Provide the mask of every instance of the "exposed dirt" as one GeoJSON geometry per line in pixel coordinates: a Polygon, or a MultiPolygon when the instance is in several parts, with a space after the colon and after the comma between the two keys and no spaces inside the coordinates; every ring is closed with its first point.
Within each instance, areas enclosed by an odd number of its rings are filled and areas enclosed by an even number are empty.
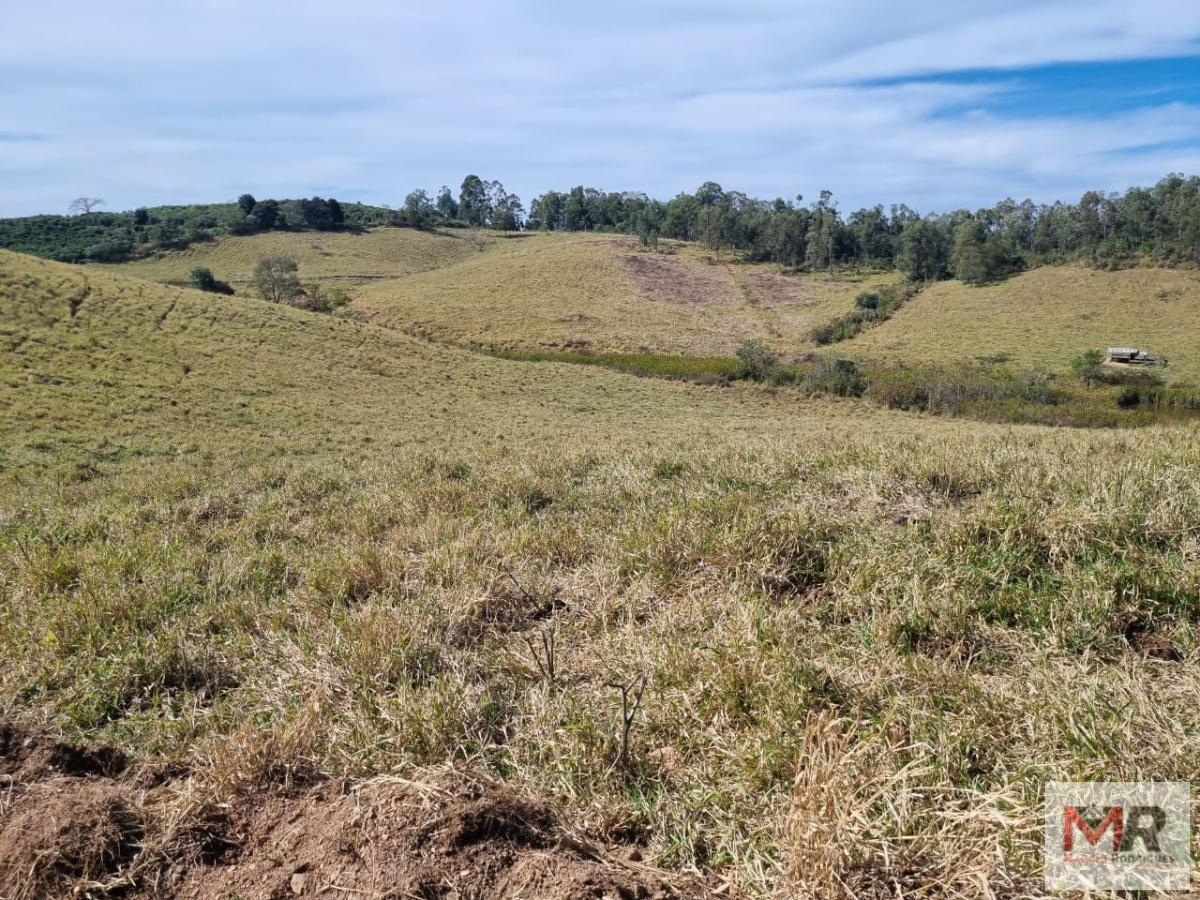
{"type": "Polygon", "coordinates": [[[121,872],[137,854],[144,826],[135,802],[137,791],[118,785],[117,777],[127,769],[123,755],[111,748],[76,746],[0,724],[0,897],[11,900],[71,895],[121,881],[121,872]]]}
{"type": "Polygon", "coordinates": [[[811,289],[797,279],[766,271],[749,271],[745,277],[754,295],[767,305],[783,304],[788,305],[813,305],[817,302],[812,294],[811,289]]]}
{"type": "Polygon", "coordinates": [[[651,300],[686,305],[712,305],[738,303],[741,299],[721,268],[713,267],[711,272],[677,261],[650,255],[633,253],[622,256],[622,264],[637,287],[651,300]]]}
{"type": "MultiPolygon", "coordinates": [[[[672,884],[665,873],[639,863],[636,848],[603,848],[563,827],[548,804],[467,771],[449,771],[421,782],[385,777],[358,783],[326,780],[297,792],[269,789],[238,797],[224,807],[195,812],[168,835],[151,833],[165,818],[143,806],[146,788],[161,781],[130,770],[117,751],[68,745],[41,734],[0,725],[0,899],[121,895],[136,898],[276,900],[295,897],[443,898],[600,898],[650,900],[704,895],[701,886],[672,884]]],[[[170,773],[182,781],[189,772],[170,773]]]]}
{"type": "Polygon", "coordinates": [[[232,861],[192,867],[177,874],[165,893],[180,900],[237,896],[249,900],[273,900],[293,896],[355,896],[379,898],[663,898],[680,896],[650,869],[622,862],[567,835],[546,804],[521,797],[504,786],[456,773],[428,785],[383,778],[352,787],[328,783],[300,798],[277,798],[248,807],[235,817],[239,853],[232,861]]]}

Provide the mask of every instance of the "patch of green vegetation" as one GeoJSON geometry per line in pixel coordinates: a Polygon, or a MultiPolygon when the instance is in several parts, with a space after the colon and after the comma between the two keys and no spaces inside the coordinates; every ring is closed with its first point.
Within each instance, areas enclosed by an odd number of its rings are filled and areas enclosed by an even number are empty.
{"type": "Polygon", "coordinates": [[[906,282],[898,285],[887,285],[871,291],[862,292],[856,296],[855,309],[832,321],[819,326],[812,330],[811,337],[817,345],[826,345],[853,338],[868,327],[886,321],[920,291],[920,284],[906,282]]]}
{"type": "Polygon", "coordinates": [[[605,367],[637,376],[685,380],[711,384],[726,382],[737,376],[740,364],[736,358],[718,357],[697,357],[681,355],[642,353],[600,353],[558,350],[539,350],[490,347],[482,349],[486,354],[498,358],[526,362],[553,362],[605,367]]]}
{"type": "MultiPolygon", "coordinates": [[[[0,248],[66,262],[117,262],[140,257],[162,250],[179,250],[224,234],[247,233],[246,214],[237,202],[152,207],[123,212],[95,211],[79,215],[42,215],[29,217],[0,219],[0,248]]],[[[339,205],[341,219],[327,227],[361,227],[387,221],[388,210],[356,203],[339,205]]],[[[269,201],[278,211],[268,227],[298,229],[317,227],[305,220],[302,204],[312,201],[269,201]]]]}

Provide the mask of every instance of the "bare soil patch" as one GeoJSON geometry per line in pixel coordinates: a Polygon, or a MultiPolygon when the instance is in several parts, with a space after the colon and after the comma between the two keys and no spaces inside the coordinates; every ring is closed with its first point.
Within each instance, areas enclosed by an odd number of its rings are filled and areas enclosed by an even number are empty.
{"type": "MultiPolygon", "coordinates": [[[[563,826],[550,805],[468,771],[452,770],[418,782],[387,776],[358,783],[328,779],[299,791],[265,789],[240,796],[221,808],[192,812],[195,821],[175,822],[171,835],[149,834],[165,817],[144,805],[148,781],[112,749],[68,745],[42,734],[0,725],[0,896],[8,900],[121,895],[136,898],[276,900],[293,897],[449,898],[610,898],[618,900],[655,900],[704,895],[699,886],[674,884],[663,872],[635,861],[641,856],[628,848],[605,848],[563,826]]],[[[192,773],[174,772],[181,782],[192,773]]]]}
{"type": "Polygon", "coordinates": [[[815,305],[817,301],[809,288],[797,279],[771,272],[761,271],[749,271],[746,276],[753,294],[766,304],[815,305]]]}
{"type": "Polygon", "coordinates": [[[728,304],[737,300],[736,293],[721,269],[714,267],[711,274],[700,269],[677,261],[644,254],[628,254],[622,257],[622,265],[636,286],[651,300],[684,305],[707,305],[728,304]]]}
{"type": "Polygon", "coordinates": [[[507,787],[457,772],[427,784],[384,778],[353,786],[329,783],[298,798],[279,797],[247,807],[235,817],[239,852],[233,861],[190,868],[173,886],[169,894],[182,900],[236,896],[246,900],[346,895],[385,898],[619,898],[633,900],[682,896],[649,868],[622,862],[562,829],[548,804],[522,797],[507,787]]]}

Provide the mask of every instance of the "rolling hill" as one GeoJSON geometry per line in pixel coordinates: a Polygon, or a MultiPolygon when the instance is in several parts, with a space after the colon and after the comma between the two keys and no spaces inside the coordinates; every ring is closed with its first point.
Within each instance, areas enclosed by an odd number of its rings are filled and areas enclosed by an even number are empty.
{"type": "Polygon", "coordinates": [[[702,355],[729,354],[745,339],[763,338],[788,351],[812,347],[808,332],[817,323],[851,309],[855,294],[886,277],[784,276],[775,267],[715,260],[692,245],[670,244],[663,253],[641,251],[633,239],[614,235],[539,233],[498,241],[489,252],[465,259],[461,264],[405,279],[372,284],[358,293],[355,304],[385,323],[460,342],[615,351],[646,351],[702,355]]]}
{"type": "Polygon", "coordinates": [[[220,279],[237,285],[250,283],[257,260],[267,256],[286,255],[296,260],[304,279],[336,279],[351,283],[374,279],[397,278],[452,264],[477,254],[491,242],[487,236],[462,230],[424,231],[407,228],[380,227],[358,232],[304,231],[300,232],[273,231],[246,236],[224,236],[192,245],[185,250],[164,252],[148,258],[104,266],[117,273],[161,282],[185,284],[193,267],[209,267],[220,279]]]}
{"type": "Polygon", "coordinates": [[[932,284],[885,323],[839,347],[861,357],[898,359],[910,362],[954,363],[1004,355],[1018,365],[1063,373],[1072,357],[1086,350],[1118,346],[1139,346],[1167,356],[1171,364],[1164,374],[1171,379],[1200,383],[1200,358],[1196,341],[1200,331],[1200,273],[1193,269],[1142,267],[1107,272],[1078,266],[1044,266],[991,285],[972,288],[954,280],[932,284]]]}

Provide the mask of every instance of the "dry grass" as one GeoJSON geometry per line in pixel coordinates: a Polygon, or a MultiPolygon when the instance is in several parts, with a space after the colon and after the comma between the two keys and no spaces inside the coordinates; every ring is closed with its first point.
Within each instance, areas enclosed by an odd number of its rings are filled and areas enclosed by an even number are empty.
{"type": "Polygon", "coordinates": [[[855,295],[880,277],[783,276],[773,267],[711,261],[694,247],[678,246],[673,254],[641,252],[633,239],[609,235],[536,233],[496,242],[489,252],[464,260],[461,264],[400,280],[374,284],[359,292],[357,303],[384,323],[459,342],[613,351],[687,353],[700,355],[729,354],[745,339],[758,337],[788,351],[811,348],[807,332],[815,325],[850,309],[855,295]]]}
{"type": "Polygon", "coordinates": [[[132,262],[95,266],[119,274],[161,282],[186,283],[191,270],[199,265],[210,268],[218,278],[236,285],[251,281],[255,265],[262,257],[287,254],[298,261],[301,279],[339,279],[348,283],[386,278],[398,278],[453,264],[476,254],[488,244],[488,238],[482,234],[460,231],[433,232],[402,228],[378,227],[361,232],[269,232],[246,236],[227,236],[132,262]]]}
{"type": "Polygon", "coordinates": [[[1166,376],[1200,383],[1200,355],[1196,351],[1196,335],[1200,333],[1200,272],[1142,267],[1112,273],[1075,266],[1037,268],[999,284],[973,288],[954,281],[931,285],[884,324],[839,347],[843,351],[861,356],[944,363],[1006,354],[1015,364],[1065,372],[1070,359],[1083,351],[1116,345],[1143,347],[1168,356],[1170,363],[1166,376]]]}
{"type": "Polygon", "coordinates": [[[1200,497],[1195,427],[1099,432],[1003,427],[886,413],[855,402],[819,402],[751,386],[713,388],[630,377],[594,368],[501,361],[425,344],[393,331],[239,299],[203,295],[0,253],[0,450],[0,714],[119,744],[140,759],[192,764],[193,789],[167,801],[155,820],[179,829],[203,799],[321,771],[366,776],[466,763],[557,802],[571,828],[598,839],[643,842],[647,860],[758,896],[959,897],[1038,895],[1039,790],[1051,778],[1188,779],[1200,763],[1196,624],[1200,621],[1200,497]],[[623,757],[619,684],[646,684],[623,757]],[[544,629],[554,630],[554,679],[545,662],[544,629]]]}

